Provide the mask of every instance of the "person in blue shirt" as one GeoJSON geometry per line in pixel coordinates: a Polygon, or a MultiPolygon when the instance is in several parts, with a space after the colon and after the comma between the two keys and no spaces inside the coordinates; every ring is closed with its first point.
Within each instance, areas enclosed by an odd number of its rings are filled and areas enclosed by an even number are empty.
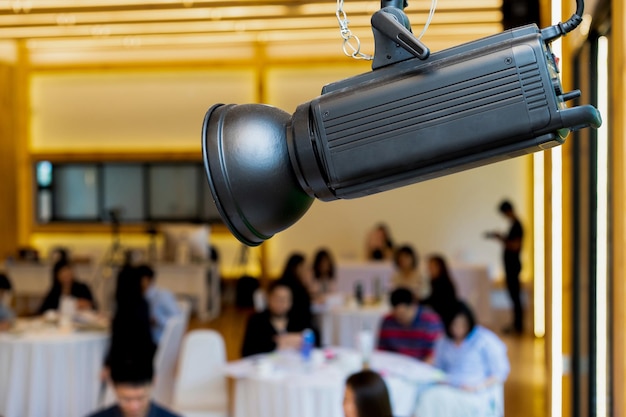
{"type": "Polygon", "coordinates": [[[156,404],[152,400],[152,391],[153,367],[151,358],[145,357],[137,356],[129,360],[127,359],[121,361],[115,360],[111,365],[110,375],[117,403],[112,406],[103,410],[93,413],[88,417],[180,417],[170,411],[156,404]]]}
{"type": "Polygon", "coordinates": [[[493,332],[475,323],[474,315],[466,304],[459,301],[452,318],[445,323],[446,337],[439,340],[435,347],[434,365],[444,371],[447,375],[448,384],[470,391],[478,391],[495,384],[502,384],[507,378],[510,368],[505,345],[493,332]]]}
{"type": "Polygon", "coordinates": [[[141,278],[141,282],[145,297],[149,305],[152,330],[152,335],[154,343],[158,345],[164,330],[166,322],[171,318],[182,313],[173,294],[168,290],[156,286],[155,281],[155,274],[153,269],[147,265],[137,266],[137,272],[141,278]]]}
{"type": "Polygon", "coordinates": [[[11,309],[7,301],[8,295],[12,288],[11,282],[6,275],[0,273],[0,331],[6,330],[10,327],[12,323],[15,318],[15,314],[11,309]]]}
{"type": "Polygon", "coordinates": [[[418,401],[418,415],[422,417],[437,416],[503,416],[502,385],[508,376],[510,367],[505,344],[491,331],[476,324],[473,313],[465,303],[459,301],[445,325],[446,336],[436,342],[433,365],[445,372],[446,376],[444,384],[430,389],[423,393],[418,401]]]}

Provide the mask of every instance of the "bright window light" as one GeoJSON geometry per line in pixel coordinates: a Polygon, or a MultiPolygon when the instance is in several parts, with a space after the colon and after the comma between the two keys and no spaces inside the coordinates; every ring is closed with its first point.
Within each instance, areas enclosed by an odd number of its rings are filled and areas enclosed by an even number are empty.
{"type": "Polygon", "coordinates": [[[605,36],[598,39],[598,49],[597,64],[598,72],[597,83],[598,101],[597,106],[604,120],[602,125],[597,132],[597,217],[596,246],[597,250],[596,259],[596,329],[597,333],[596,344],[596,416],[603,417],[608,415],[607,403],[608,399],[607,383],[608,367],[607,360],[608,348],[607,344],[608,336],[607,304],[608,296],[608,191],[608,171],[609,167],[608,152],[608,118],[609,114],[608,91],[609,87],[608,78],[608,40],[605,36]]]}
{"type": "Polygon", "coordinates": [[[534,310],[534,333],[536,337],[543,337],[545,334],[545,233],[544,227],[545,223],[544,204],[544,152],[538,152],[533,155],[533,221],[534,249],[533,253],[534,265],[534,284],[533,288],[534,310]]]}

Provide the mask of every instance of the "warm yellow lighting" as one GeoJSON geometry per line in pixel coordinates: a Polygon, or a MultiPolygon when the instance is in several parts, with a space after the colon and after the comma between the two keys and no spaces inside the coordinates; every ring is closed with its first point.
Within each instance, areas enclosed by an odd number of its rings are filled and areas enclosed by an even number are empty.
{"type": "MultiPolygon", "coordinates": [[[[39,9],[73,9],[79,4],[82,9],[88,9],[117,8],[121,7],[130,8],[169,8],[178,6],[189,8],[211,7],[217,4],[224,4],[221,0],[135,0],[93,0],[76,2],[76,0],[41,0],[33,2],[32,0],[0,0],[0,10],[6,9],[20,11],[24,8],[35,13],[39,9]]],[[[468,8],[500,8],[502,0],[477,0],[472,2],[470,7],[465,0],[451,0],[442,3],[437,9],[445,9],[464,10],[468,8]]],[[[359,1],[350,3],[345,7],[356,12],[364,10],[372,11],[378,9],[378,3],[374,2],[359,1]]],[[[330,10],[333,15],[337,3],[330,1],[325,3],[316,2],[312,4],[300,5],[293,5],[293,7],[312,7],[315,11],[319,4],[320,9],[330,10]]],[[[411,0],[410,9],[420,9],[429,10],[431,0],[411,0]]],[[[229,4],[236,7],[249,6],[251,2],[247,0],[230,0],[229,4]]],[[[283,0],[282,3],[286,4],[291,2],[283,0]]]]}
{"type": "Polygon", "coordinates": [[[59,25],[72,25],[76,23],[76,17],[74,14],[64,13],[62,14],[58,14],[56,17],[56,23],[59,25]]]}
{"type": "MultiPolygon", "coordinates": [[[[84,52],[93,55],[103,46],[102,38],[111,38],[106,48],[118,48],[119,60],[111,49],[102,55],[102,63],[126,62],[128,47],[145,57],[152,56],[159,46],[165,58],[174,45],[185,49],[184,54],[193,60],[194,54],[190,51],[201,46],[195,40],[202,36],[208,46],[227,41],[230,36],[240,43],[241,35],[251,35],[248,39],[252,46],[285,50],[300,46],[304,42],[316,51],[312,56],[334,56],[335,46],[325,52],[311,43],[335,39],[341,41],[335,14],[337,3],[332,0],[308,2],[252,0],[147,0],[0,0],[0,38],[10,40],[24,40],[29,46],[29,60],[33,62],[61,63],[66,57],[68,65],[80,63],[79,53],[84,52]],[[66,50],[55,49],[61,39],[69,40],[63,46],[66,50]],[[51,44],[38,43],[50,38],[51,44]],[[1,13],[14,8],[16,13],[1,13]],[[155,50],[143,53],[147,46],[155,50]],[[44,51],[44,45],[53,47],[44,51]]],[[[500,32],[502,28],[501,0],[478,0],[468,3],[462,0],[451,0],[439,4],[431,25],[423,40],[433,52],[500,32]]],[[[365,44],[373,44],[370,16],[381,6],[378,2],[358,0],[344,3],[351,29],[365,44]]],[[[419,32],[426,22],[432,0],[414,0],[405,11],[415,31],[419,32]]],[[[206,55],[200,49],[196,60],[203,60],[206,55]]],[[[307,57],[303,46],[305,54],[298,52],[299,60],[307,57]]],[[[213,60],[221,60],[215,55],[213,60]]]]}
{"type": "Polygon", "coordinates": [[[534,283],[533,288],[534,310],[534,333],[536,337],[543,337],[545,334],[545,239],[544,188],[545,175],[544,170],[544,152],[538,152],[533,155],[533,221],[534,249],[533,253],[534,265],[534,283]]]}
{"type": "Polygon", "coordinates": [[[609,297],[608,292],[608,265],[609,261],[608,252],[608,213],[609,186],[608,182],[609,158],[608,150],[609,138],[608,132],[609,124],[609,80],[608,39],[600,36],[598,43],[597,65],[598,69],[597,86],[598,98],[597,107],[603,118],[603,123],[597,132],[597,209],[596,252],[596,373],[595,377],[596,393],[596,417],[608,417],[608,407],[609,394],[607,385],[608,369],[608,324],[607,306],[609,297]]]}
{"type": "Polygon", "coordinates": [[[247,7],[235,7],[176,9],[170,10],[166,9],[146,10],[100,11],[61,13],[42,13],[23,15],[0,15],[0,27],[19,26],[52,26],[59,23],[59,19],[72,19],[72,24],[85,24],[139,22],[165,22],[234,19],[242,19],[272,17],[286,17],[290,15],[288,6],[260,5],[247,7]]]}

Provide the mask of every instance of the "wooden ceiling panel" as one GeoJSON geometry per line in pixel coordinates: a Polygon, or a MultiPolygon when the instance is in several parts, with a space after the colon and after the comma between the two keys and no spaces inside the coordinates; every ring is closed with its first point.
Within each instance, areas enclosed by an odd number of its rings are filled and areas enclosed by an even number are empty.
{"type": "MultiPolygon", "coordinates": [[[[232,0],[226,1],[162,0],[0,0],[0,39],[16,42],[22,41],[31,56],[31,61],[47,65],[80,64],[82,53],[85,57],[85,63],[92,63],[102,51],[101,63],[129,62],[129,55],[137,55],[137,61],[149,61],[160,54],[168,52],[172,62],[184,62],[196,59],[205,60],[207,55],[214,60],[237,59],[243,45],[245,50],[263,48],[265,58],[272,59],[275,50],[298,50],[299,45],[310,53],[309,57],[327,56],[342,59],[341,40],[336,16],[336,2],[325,0],[300,1],[294,0],[232,0]],[[212,48],[232,52],[217,56],[203,52],[212,48]],[[336,47],[328,48],[334,40],[336,47]]],[[[452,0],[439,3],[430,27],[422,40],[434,51],[498,32],[502,27],[501,0],[452,0]]],[[[379,1],[345,1],[344,9],[348,16],[350,30],[362,39],[364,47],[373,43],[369,19],[379,6],[379,1]]],[[[431,4],[429,0],[410,1],[406,12],[415,32],[420,32],[426,20],[431,4]]],[[[306,59],[307,53],[291,55],[297,60],[306,59]]]]}

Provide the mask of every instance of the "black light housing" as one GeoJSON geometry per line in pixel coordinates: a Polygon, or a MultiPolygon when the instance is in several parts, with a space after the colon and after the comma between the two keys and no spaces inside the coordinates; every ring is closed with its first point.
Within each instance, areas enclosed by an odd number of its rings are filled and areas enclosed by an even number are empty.
{"type": "Polygon", "coordinates": [[[582,8],[580,0],[576,14],[567,22],[541,30],[535,25],[525,26],[432,54],[416,38],[410,38],[410,28],[398,23],[403,11],[384,0],[383,7],[372,18],[376,47],[373,71],[325,86],[320,96],[299,106],[293,115],[272,107],[258,104],[228,105],[217,104],[210,108],[204,120],[202,139],[205,167],[213,197],[225,223],[240,241],[251,246],[257,245],[296,222],[307,210],[315,198],[327,201],[360,197],[561,145],[570,130],[601,125],[600,113],[590,105],[567,108],[565,102],[580,96],[580,91],[563,92],[550,42],[576,27],[582,8]]]}

